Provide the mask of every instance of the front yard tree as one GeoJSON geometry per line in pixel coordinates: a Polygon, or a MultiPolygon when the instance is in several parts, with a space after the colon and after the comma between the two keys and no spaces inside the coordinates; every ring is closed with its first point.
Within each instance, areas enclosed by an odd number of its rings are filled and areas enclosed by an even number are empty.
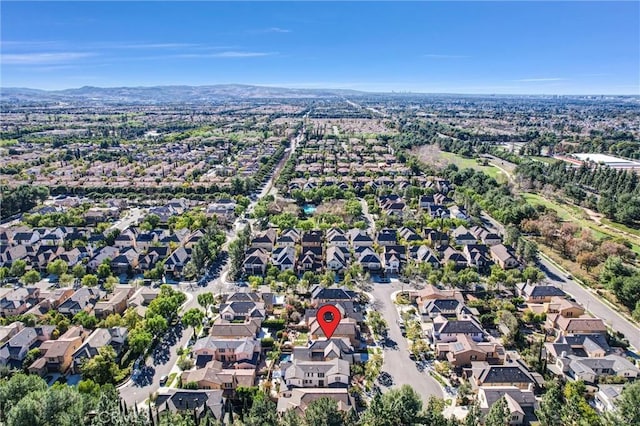
{"type": "Polygon", "coordinates": [[[77,279],[81,279],[86,273],[86,269],[84,265],[80,263],[77,263],[72,269],[72,275],[77,279]]]}
{"type": "Polygon", "coordinates": [[[204,311],[208,311],[208,308],[214,304],[215,300],[213,293],[209,292],[205,292],[205,293],[200,294],[197,296],[197,300],[200,305],[206,310],[204,311]]]}
{"type": "Polygon", "coordinates": [[[107,260],[99,265],[98,264],[97,272],[97,276],[100,278],[106,278],[112,275],[112,272],[111,267],[108,261],[109,260],[107,260]]]}
{"type": "Polygon", "coordinates": [[[131,350],[137,354],[142,354],[150,345],[153,339],[151,333],[144,328],[139,326],[131,331],[128,336],[128,343],[131,350]]]}
{"type": "Polygon", "coordinates": [[[81,282],[83,286],[92,287],[97,286],[98,282],[98,278],[96,275],[90,274],[86,274],[88,275],[83,276],[81,282]]]}
{"type": "Polygon", "coordinates": [[[201,309],[193,308],[185,312],[182,318],[182,322],[187,326],[196,327],[202,324],[202,321],[204,317],[204,313],[201,309]]]}
{"type": "Polygon", "coordinates": [[[252,405],[247,415],[244,420],[244,426],[252,426],[273,425],[278,424],[278,418],[275,404],[270,400],[268,396],[263,393],[258,393],[253,400],[252,405]]]}
{"type": "Polygon", "coordinates": [[[96,383],[103,385],[107,383],[113,383],[115,378],[119,375],[120,371],[116,362],[116,354],[114,348],[108,344],[98,349],[98,355],[86,360],[81,368],[82,375],[84,380],[92,380],[96,383]]]}
{"type": "Polygon", "coordinates": [[[541,426],[553,426],[561,424],[562,400],[563,397],[561,384],[556,380],[548,383],[548,387],[541,400],[539,409],[535,413],[539,421],[541,426]]]}
{"type": "Polygon", "coordinates": [[[35,270],[31,270],[27,272],[22,276],[21,281],[25,284],[29,285],[30,284],[34,284],[40,281],[41,277],[39,272],[35,270]]]}
{"type": "Polygon", "coordinates": [[[10,270],[9,272],[11,276],[16,277],[20,277],[24,275],[26,271],[26,265],[27,267],[26,261],[22,260],[23,259],[18,259],[11,264],[10,270]]]}
{"type": "Polygon", "coordinates": [[[326,397],[322,397],[310,403],[305,411],[305,426],[343,426],[343,418],[341,413],[338,409],[338,406],[336,400],[326,397]]]}
{"type": "Polygon", "coordinates": [[[397,424],[407,425],[419,423],[420,413],[422,409],[422,401],[420,397],[412,387],[406,384],[398,389],[393,389],[383,395],[384,404],[391,419],[397,419],[397,424]]]}
{"type": "Polygon", "coordinates": [[[492,405],[489,411],[485,420],[485,426],[504,426],[509,424],[510,414],[506,400],[503,396],[492,405]]]}
{"type": "Polygon", "coordinates": [[[636,382],[626,385],[615,404],[617,408],[614,412],[614,420],[611,424],[622,425],[636,425],[640,424],[640,382],[636,381],[636,382]]]}
{"type": "Polygon", "coordinates": [[[104,284],[104,288],[108,291],[111,292],[120,282],[119,278],[112,276],[108,276],[110,277],[107,277],[104,284]]]}
{"type": "Polygon", "coordinates": [[[64,274],[68,271],[68,265],[64,260],[60,259],[57,259],[47,265],[47,271],[50,275],[54,275],[59,277],[64,274]]]}
{"type": "Polygon", "coordinates": [[[145,327],[153,336],[158,336],[162,333],[167,330],[168,326],[167,320],[163,317],[156,314],[148,316],[145,320],[145,327]]]}

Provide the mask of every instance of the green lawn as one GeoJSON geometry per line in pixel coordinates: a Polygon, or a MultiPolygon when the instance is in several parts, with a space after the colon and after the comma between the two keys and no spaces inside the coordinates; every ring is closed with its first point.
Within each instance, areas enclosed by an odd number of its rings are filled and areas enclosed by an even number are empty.
{"type": "Polygon", "coordinates": [[[471,168],[485,173],[495,179],[500,175],[503,175],[503,172],[496,167],[491,165],[487,166],[484,166],[478,163],[476,159],[470,158],[466,158],[457,154],[448,152],[443,152],[441,151],[438,155],[444,160],[450,163],[454,164],[460,168],[471,168]]]}
{"type": "Polygon", "coordinates": [[[602,218],[602,222],[607,225],[618,230],[632,234],[640,237],[640,231],[639,229],[631,228],[625,225],[619,223],[613,222],[608,219],[604,218],[602,218]]]}
{"type": "Polygon", "coordinates": [[[552,164],[556,162],[557,161],[562,161],[551,157],[535,156],[528,156],[530,157],[525,157],[531,159],[549,164],[552,164]]]}
{"type": "Polygon", "coordinates": [[[294,343],[295,346],[304,345],[307,343],[308,339],[308,334],[306,333],[300,333],[297,337],[294,343]]]}
{"type": "Polygon", "coordinates": [[[550,201],[536,194],[530,193],[521,194],[526,201],[530,204],[534,206],[543,205],[548,209],[553,210],[557,213],[560,218],[566,221],[574,220],[573,214],[569,212],[566,208],[556,203],[550,201]]]}
{"type": "Polygon", "coordinates": [[[583,218],[581,210],[576,207],[555,202],[542,197],[537,194],[529,193],[523,193],[522,196],[530,205],[543,205],[549,209],[555,211],[562,220],[573,222],[584,228],[588,228],[592,231],[594,238],[600,240],[607,237],[613,237],[615,236],[602,231],[596,223],[590,220],[583,218]]]}

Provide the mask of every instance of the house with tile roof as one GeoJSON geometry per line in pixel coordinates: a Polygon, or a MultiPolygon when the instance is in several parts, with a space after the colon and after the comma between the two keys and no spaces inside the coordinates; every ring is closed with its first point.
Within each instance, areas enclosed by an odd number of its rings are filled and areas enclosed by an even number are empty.
{"type": "Polygon", "coordinates": [[[288,388],[321,388],[325,387],[336,388],[347,388],[349,384],[350,373],[349,362],[336,358],[325,361],[306,361],[294,359],[292,363],[286,368],[284,375],[284,381],[288,388]]]}

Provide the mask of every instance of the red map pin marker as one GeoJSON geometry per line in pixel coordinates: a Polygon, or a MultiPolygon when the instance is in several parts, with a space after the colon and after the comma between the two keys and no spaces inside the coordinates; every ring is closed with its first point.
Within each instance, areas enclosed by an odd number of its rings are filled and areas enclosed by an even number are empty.
{"type": "Polygon", "coordinates": [[[327,339],[330,339],[337,327],[341,319],[341,314],[338,308],[334,305],[328,305],[330,304],[321,306],[318,310],[316,318],[319,324],[327,339]]]}

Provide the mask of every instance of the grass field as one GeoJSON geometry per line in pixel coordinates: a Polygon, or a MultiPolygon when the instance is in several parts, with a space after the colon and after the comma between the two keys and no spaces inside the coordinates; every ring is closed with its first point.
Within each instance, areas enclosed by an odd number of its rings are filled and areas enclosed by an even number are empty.
{"type": "Polygon", "coordinates": [[[639,237],[640,237],[640,230],[632,228],[629,227],[622,224],[610,221],[609,219],[603,218],[601,222],[611,227],[627,233],[635,235],[639,237]]]}
{"type": "Polygon", "coordinates": [[[612,237],[614,236],[599,229],[598,224],[588,219],[584,219],[582,212],[576,207],[558,203],[547,199],[537,194],[529,193],[523,193],[522,195],[529,204],[534,205],[543,205],[549,209],[554,210],[562,220],[573,222],[584,228],[588,228],[593,232],[594,238],[599,240],[609,236],[612,237]]]}
{"type": "Polygon", "coordinates": [[[552,164],[560,160],[553,158],[549,157],[537,156],[529,156],[525,158],[527,158],[538,161],[543,162],[548,164],[552,164]]]}
{"type": "MultiPolygon", "coordinates": [[[[619,237],[630,240],[630,237],[620,234],[618,234],[602,228],[595,222],[584,217],[583,211],[577,207],[558,203],[544,198],[537,194],[529,193],[523,193],[522,196],[530,205],[543,205],[549,209],[554,210],[563,221],[571,221],[583,228],[589,228],[592,232],[595,239],[600,240],[608,237],[613,238],[619,237]]],[[[603,222],[612,227],[623,230],[627,232],[636,231],[631,228],[627,231],[623,225],[611,222],[604,219],[603,222]]],[[[633,241],[630,241],[632,246],[631,250],[640,255],[640,245],[633,241]]]]}

